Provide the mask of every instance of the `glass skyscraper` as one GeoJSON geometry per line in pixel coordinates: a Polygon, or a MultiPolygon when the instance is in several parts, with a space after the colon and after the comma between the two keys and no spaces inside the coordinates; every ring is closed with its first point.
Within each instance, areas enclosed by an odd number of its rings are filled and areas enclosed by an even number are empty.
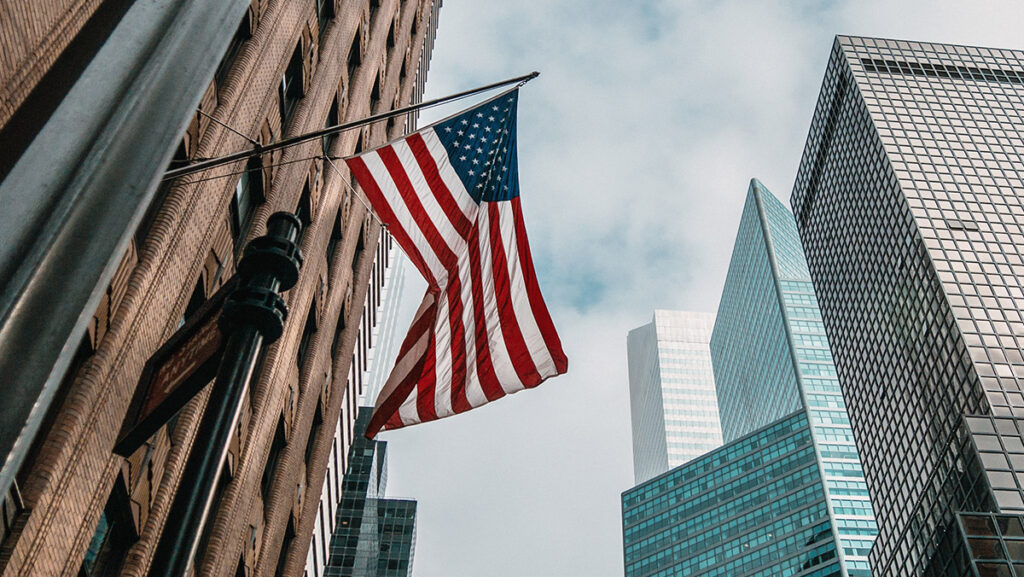
{"type": "MultiPolygon", "coordinates": [[[[801,410],[625,492],[622,496],[625,577],[659,577],[676,576],[699,577],[836,577],[846,575],[843,571],[807,413],[801,410]]],[[[871,521],[839,519],[835,521],[846,533],[874,533],[871,521]]]]}
{"type": "Polygon", "coordinates": [[[839,37],[835,41],[793,192],[792,202],[875,508],[880,532],[870,559],[877,575],[1013,575],[1009,560],[1024,560],[1019,548],[980,539],[969,542],[970,558],[958,544],[961,534],[978,535],[973,513],[1023,511],[1024,449],[1020,444],[1024,413],[1024,260],[1024,171],[1024,52],[867,38],[839,37]]]}
{"type": "MultiPolygon", "coordinates": [[[[810,419],[814,450],[825,484],[825,494],[835,519],[874,522],[852,432],[812,284],[792,213],[755,178],[750,184],[710,344],[724,435],[729,442],[804,407],[810,419]]],[[[840,543],[842,567],[851,575],[866,573],[873,535],[860,530],[847,535],[837,523],[834,527],[840,543]]]]}
{"type": "Polygon", "coordinates": [[[623,526],[627,577],[659,577],[667,575],[719,576],[871,576],[867,557],[877,531],[846,411],[792,215],[758,180],[751,181],[710,345],[723,429],[727,445],[623,494],[623,526]]]}
{"type": "Polygon", "coordinates": [[[340,505],[337,510],[337,521],[330,543],[328,561],[323,573],[324,577],[407,577],[411,576],[416,530],[416,501],[384,498],[387,479],[386,442],[369,440],[363,436],[372,413],[372,408],[364,407],[359,410],[356,422],[357,435],[350,446],[348,464],[344,478],[340,505]]]}
{"type": "Polygon", "coordinates": [[[714,315],[709,313],[657,310],[651,323],[630,331],[627,342],[635,482],[640,483],[721,445],[722,440],[709,347],[710,334],[714,324],[714,315]]]}

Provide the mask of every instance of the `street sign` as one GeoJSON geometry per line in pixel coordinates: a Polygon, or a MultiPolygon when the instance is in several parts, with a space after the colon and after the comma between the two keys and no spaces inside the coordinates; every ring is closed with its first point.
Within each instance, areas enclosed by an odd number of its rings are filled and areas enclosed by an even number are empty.
{"type": "Polygon", "coordinates": [[[227,282],[173,335],[150,358],[145,365],[124,421],[114,452],[125,457],[129,456],[167,422],[214,378],[223,352],[224,339],[218,325],[224,302],[238,284],[237,275],[227,282]]]}

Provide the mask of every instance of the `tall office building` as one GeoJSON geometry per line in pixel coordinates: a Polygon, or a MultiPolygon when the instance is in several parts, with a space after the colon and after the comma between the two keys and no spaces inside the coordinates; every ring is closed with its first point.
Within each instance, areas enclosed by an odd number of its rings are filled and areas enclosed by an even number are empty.
{"type": "Polygon", "coordinates": [[[361,407],[356,422],[357,437],[351,446],[335,528],[330,540],[328,563],[321,574],[327,577],[409,577],[412,573],[416,531],[416,502],[412,500],[386,498],[387,470],[387,442],[368,440],[363,436],[373,411],[373,407],[361,407]]]}
{"type": "Polygon", "coordinates": [[[710,344],[724,435],[727,442],[761,428],[797,410],[806,408],[815,455],[825,482],[824,490],[834,522],[832,526],[840,546],[840,565],[846,575],[866,575],[869,567],[867,558],[874,536],[862,528],[873,524],[873,516],[842,394],[792,213],[756,179],[751,180],[710,344]],[[846,533],[847,522],[857,530],[846,533]]]}
{"type": "Polygon", "coordinates": [[[627,577],[679,574],[702,576],[778,575],[870,577],[868,556],[877,531],[846,411],[792,214],[758,180],[751,181],[710,343],[710,349],[726,445],[623,494],[623,526],[627,577]]]}
{"type": "Polygon", "coordinates": [[[640,483],[721,445],[722,439],[708,344],[715,317],[710,313],[657,310],[651,323],[630,331],[627,341],[634,469],[635,481],[640,483]]]}
{"type": "MultiPolygon", "coordinates": [[[[298,283],[286,295],[289,313],[283,336],[265,351],[247,393],[196,560],[195,575],[302,575],[324,485],[329,452],[348,454],[379,295],[390,241],[354,194],[344,163],[325,161],[376,145],[405,132],[405,116],[160,184],[151,202],[140,207],[103,282],[89,308],[63,311],[88,324],[67,370],[53,365],[57,388],[52,402],[43,405],[38,433],[18,440],[21,460],[4,500],[0,544],[0,571],[4,575],[145,575],[180,479],[207,398],[202,393],[126,460],[111,452],[148,357],[232,275],[244,244],[260,234],[270,213],[293,210],[305,224],[300,244],[305,258],[298,283]]],[[[198,74],[186,61],[162,62],[163,54],[203,54],[212,37],[224,40],[195,94],[198,104],[173,121],[152,116],[140,130],[125,111],[110,112],[124,131],[102,132],[104,149],[88,157],[89,178],[99,178],[105,158],[117,164],[124,179],[161,134],[168,142],[149,159],[174,157],[174,167],[198,159],[219,156],[403,106],[422,96],[440,0],[274,0],[150,3],[64,0],[29,4],[0,20],[0,44],[6,57],[0,67],[0,95],[17,93],[0,106],[0,187],[28,181],[24,163],[63,163],[58,151],[39,150],[32,138],[43,139],[64,116],[64,86],[96,79],[75,66],[135,56],[113,46],[134,37],[143,60],[125,68],[108,67],[109,83],[126,87],[114,104],[136,104],[152,114],[174,108],[165,100],[190,89],[187,81],[172,90],[136,90],[121,76],[138,74],[141,82],[173,71],[198,74]],[[222,29],[219,20],[188,20],[203,11],[232,16],[222,29]],[[11,134],[21,135],[30,146],[10,148],[11,134]],[[175,32],[168,41],[160,26],[175,32]]],[[[157,182],[168,164],[156,160],[136,188],[157,182]]],[[[82,245],[117,230],[95,230],[76,239],[82,245]]],[[[81,277],[63,273],[64,290],[77,290],[81,277]]],[[[17,388],[0,416],[6,429],[17,388]]],[[[2,294],[9,295],[9,277],[0,273],[2,294]]],[[[12,317],[0,315],[5,338],[12,317]]],[[[93,100],[78,99],[73,106],[86,108],[93,100]]],[[[122,209],[108,200],[104,212],[122,209]]]]}
{"type": "Polygon", "coordinates": [[[874,533],[874,525],[866,521],[833,519],[806,411],[800,410],[629,490],[622,494],[625,577],[659,577],[678,574],[690,577],[835,577],[867,574],[855,571],[845,573],[835,535],[837,523],[848,533],[874,533]]]}
{"type": "Polygon", "coordinates": [[[374,311],[375,315],[371,340],[370,355],[364,380],[365,385],[360,400],[360,406],[375,406],[376,398],[390,374],[397,352],[397,346],[401,341],[401,336],[395,334],[398,317],[405,285],[405,268],[406,260],[397,244],[391,244],[388,258],[389,264],[382,272],[382,293],[380,299],[379,311],[374,311]]]}
{"type": "MultiPolygon", "coordinates": [[[[388,336],[394,329],[396,318],[395,310],[403,284],[403,275],[399,249],[391,236],[387,234],[378,245],[377,254],[370,277],[372,281],[364,303],[355,341],[356,345],[348,372],[346,390],[356,394],[346,397],[343,409],[345,415],[356,414],[356,419],[340,418],[336,424],[328,458],[326,474],[321,491],[305,565],[305,577],[320,577],[324,575],[330,555],[329,546],[337,527],[339,508],[343,501],[343,487],[348,483],[353,453],[360,456],[362,451],[350,448],[357,446],[374,450],[385,445],[364,444],[365,423],[358,420],[366,408],[362,406],[363,400],[374,393],[373,374],[388,371],[392,360],[386,355],[375,354],[380,349],[389,350],[388,336]]],[[[378,454],[385,455],[382,448],[378,454]]]]}
{"type": "Polygon", "coordinates": [[[870,558],[877,575],[1011,575],[1006,559],[1023,559],[996,539],[972,541],[967,556],[960,536],[968,524],[967,534],[998,533],[974,517],[958,512],[1024,512],[1021,487],[1024,458],[1018,428],[1024,415],[1024,318],[1024,261],[1024,202],[1021,157],[1024,146],[1024,52],[868,38],[836,38],[794,188],[792,202],[879,523],[879,535],[870,558]]]}

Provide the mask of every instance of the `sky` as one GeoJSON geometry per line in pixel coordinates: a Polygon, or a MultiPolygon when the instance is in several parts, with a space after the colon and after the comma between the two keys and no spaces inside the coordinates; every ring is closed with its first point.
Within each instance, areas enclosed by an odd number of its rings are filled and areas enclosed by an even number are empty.
{"type": "MultiPolygon", "coordinates": [[[[755,176],[787,204],[835,34],[842,34],[1024,49],[1024,3],[1019,0],[850,0],[846,1],[772,0],[444,0],[425,98],[432,98],[537,70],[542,74],[520,91],[518,129],[520,185],[527,228],[541,286],[569,360],[569,372],[538,387],[452,418],[381,434],[389,450],[389,495],[418,499],[418,529],[414,577],[622,577],[620,493],[633,485],[625,343],[627,331],[651,321],[654,308],[716,311],[749,180],[755,176]]],[[[425,287],[410,266],[396,336],[403,337],[425,287]]],[[[421,117],[421,124],[456,111],[450,107],[421,117]]]]}

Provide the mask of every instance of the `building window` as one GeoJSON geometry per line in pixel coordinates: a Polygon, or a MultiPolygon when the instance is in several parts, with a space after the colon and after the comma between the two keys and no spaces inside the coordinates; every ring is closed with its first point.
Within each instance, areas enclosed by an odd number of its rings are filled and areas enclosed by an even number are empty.
{"type": "Polygon", "coordinates": [[[312,458],[316,440],[319,434],[323,422],[321,401],[318,402],[307,444],[305,455],[305,461],[308,465],[312,458]]]}
{"type": "Polygon", "coordinates": [[[311,193],[308,178],[304,185],[295,213],[301,222],[302,224],[302,231],[305,232],[312,223],[312,218],[311,193]]]}
{"type": "Polygon", "coordinates": [[[126,553],[129,547],[138,537],[131,514],[129,497],[122,477],[118,475],[88,547],[79,572],[79,577],[94,577],[118,575],[126,553]]]}
{"type": "Polygon", "coordinates": [[[359,260],[362,253],[365,247],[364,239],[365,233],[365,222],[359,229],[358,234],[356,247],[352,259],[351,266],[353,273],[353,279],[358,274],[359,260]]]}
{"type": "Polygon", "coordinates": [[[326,27],[329,21],[334,18],[334,0],[315,0],[317,12],[319,28],[319,36],[322,38],[326,29],[326,27]]]}
{"type": "Polygon", "coordinates": [[[263,185],[261,165],[259,159],[254,157],[249,159],[246,169],[240,176],[236,184],[231,206],[231,218],[232,234],[236,242],[244,239],[257,205],[263,202],[263,185]]]}
{"type": "Polygon", "coordinates": [[[274,575],[285,575],[284,571],[287,560],[289,550],[295,538],[295,532],[293,522],[290,517],[289,519],[285,536],[282,545],[276,569],[274,575]]]}
{"type": "Polygon", "coordinates": [[[308,355],[311,342],[313,335],[317,332],[316,313],[316,304],[315,300],[310,306],[302,336],[298,348],[296,360],[298,367],[301,369],[308,355]]]}
{"type": "Polygon", "coordinates": [[[333,338],[332,347],[332,356],[337,356],[342,337],[346,326],[346,307],[343,300],[338,319],[335,333],[333,338]]]}
{"type": "Polygon", "coordinates": [[[371,91],[370,102],[370,113],[373,114],[377,113],[378,107],[380,100],[380,79],[379,75],[377,75],[374,82],[373,87],[371,91]]]}
{"type": "Polygon", "coordinates": [[[200,276],[190,297],[182,317],[179,322],[178,326],[180,327],[202,307],[206,300],[206,296],[204,284],[202,276],[200,276]]]}
{"type": "Polygon", "coordinates": [[[349,82],[350,82],[356,70],[361,63],[361,55],[360,34],[357,29],[348,56],[347,65],[349,82]]]}
{"type": "MultiPolygon", "coordinates": [[[[339,124],[339,111],[337,94],[335,95],[328,113],[325,123],[324,128],[329,128],[339,124]]],[[[331,148],[338,137],[338,133],[333,133],[322,136],[322,149],[324,155],[329,155],[331,148]]]]}
{"type": "Polygon", "coordinates": [[[342,221],[341,223],[342,213],[340,206],[334,220],[331,234],[327,248],[326,254],[327,254],[329,270],[333,272],[333,265],[335,258],[335,253],[342,238],[342,221]]]}
{"type": "Polygon", "coordinates": [[[301,41],[296,47],[285,71],[279,89],[279,96],[281,108],[282,127],[286,126],[299,101],[303,95],[302,76],[303,69],[302,64],[301,41]]]}
{"type": "Polygon", "coordinates": [[[243,18],[238,27],[215,73],[214,80],[218,91],[224,84],[228,74],[238,54],[240,53],[242,45],[251,37],[251,30],[248,12],[243,18]]]}
{"type": "Polygon", "coordinates": [[[283,418],[279,418],[275,434],[265,467],[261,480],[261,495],[265,505],[269,500],[269,493],[273,483],[275,470],[280,459],[281,453],[286,444],[285,432],[284,427],[283,418]]]}

